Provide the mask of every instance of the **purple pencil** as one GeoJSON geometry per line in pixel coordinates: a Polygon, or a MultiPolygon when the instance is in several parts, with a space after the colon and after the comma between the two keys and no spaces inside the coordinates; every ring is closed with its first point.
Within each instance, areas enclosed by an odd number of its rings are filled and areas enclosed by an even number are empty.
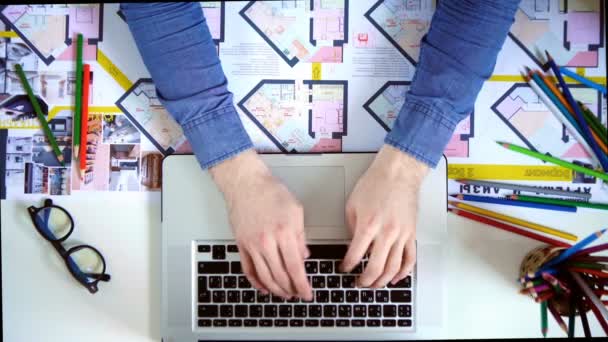
{"type": "Polygon", "coordinates": [[[606,244],[601,244],[596,246],[583,249],[575,253],[573,256],[587,255],[593,253],[601,251],[608,249],[608,243],[604,243],[606,244]]]}

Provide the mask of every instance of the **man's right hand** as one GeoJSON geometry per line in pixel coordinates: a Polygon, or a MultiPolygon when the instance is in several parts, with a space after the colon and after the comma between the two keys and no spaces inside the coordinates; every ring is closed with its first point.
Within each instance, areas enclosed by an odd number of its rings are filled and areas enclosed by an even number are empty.
{"type": "Polygon", "coordinates": [[[286,187],[273,176],[268,168],[253,150],[248,150],[209,169],[214,180],[224,195],[233,232],[239,249],[243,271],[253,286],[263,292],[270,292],[284,298],[298,297],[312,301],[312,290],[307,278],[304,266],[304,259],[310,255],[307,248],[303,220],[303,208],[286,187]]]}

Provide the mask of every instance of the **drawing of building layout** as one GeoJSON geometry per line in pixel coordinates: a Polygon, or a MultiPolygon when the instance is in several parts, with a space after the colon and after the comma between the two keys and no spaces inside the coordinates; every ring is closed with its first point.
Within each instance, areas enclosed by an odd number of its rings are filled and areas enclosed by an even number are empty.
{"type": "MultiPolygon", "coordinates": [[[[391,130],[398,115],[405,101],[406,92],[409,90],[410,82],[404,81],[388,81],[363,105],[364,109],[384,128],[387,132],[391,130]]],[[[472,112],[469,116],[458,124],[444,152],[447,157],[468,157],[469,153],[469,139],[473,137],[474,133],[473,127],[474,115],[472,112]]]]}
{"type": "Polygon", "coordinates": [[[240,14],[267,43],[292,67],[301,61],[306,62],[343,63],[343,46],[348,40],[348,0],[282,0],[280,1],[252,1],[241,10],[240,14]]]}
{"type": "Polygon", "coordinates": [[[542,65],[540,54],[548,49],[558,65],[564,65],[572,67],[597,67],[599,62],[599,49],[604,43],[604,26],[602,14],[605,10],[605,1],[565,0],[522,0],[516,15],[515,22],[511,28],[509,35],[528,55],[540,65],[542,65]]]}
{"type": "Polygon", "coordinates": [[[82,33],[85,39],[84,54],[84,59],[95,59],[98,42],[102,40],[103,4],[64,4],[62,5],[14,5],[0,6],[0,19],[6,23],[35,53],[45,64],[49,65],[55,60],[73,60],[73,49],[68,49],[77,33],[82,33]]]}
{"type": "Polygon", "coordinates": [[[410,62],[415,65],[418,61],[421,39],[427,32],[430,26],[431,19],[435,9],[435,0],[378,0],[368,11],[365,16],[390,42],[410,62]]]}
{"type": "Polygon", "coordinates": [[[166,155],[171,154],[181,146],[186,140],[180,125],[174,120],[163,106],[157,96],[155,86],[151,79],[139,79],[115,104],[127,115],[130,120],[160,151],[166,155]]]}
{"type": "MultiPolygon", "coordinates": [[[[490,109],[531,149],[549,153],[554,156],[565,158],[588,158],[587,154],[582,147],[569,133],[555,116],[544,104],[533,90],[525,83],[515,83],[490,109]]],[[[601,115],[602,98],[597,91],[579,84],[570,86],[573,97],[582,102],[595,114],[602,120],[601,115]]]]}
{"type": "Polygon", "coordinates": [[[293,80],[263,80],[237,104],[243,111],[268,137],[282,152],[338,152],[342,150],[342,137],[347,134],[347,81],[304,80],[300,83],[293,80]]]}

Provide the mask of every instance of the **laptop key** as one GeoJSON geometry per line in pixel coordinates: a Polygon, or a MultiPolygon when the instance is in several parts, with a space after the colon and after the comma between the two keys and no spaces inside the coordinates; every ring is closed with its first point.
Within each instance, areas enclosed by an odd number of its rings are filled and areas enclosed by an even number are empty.
{"type": "Polygon", "coordinates": [[[231,253],[238,253],[238,247],[235,245],[228,245],[227,247],[227,251],[231,253]]]}
{"type": "Polygon", "coordinates": [[[313,276],[312,279],[312,287],[315,288],[325,288],[325,276],[313,276]]]}
{"type": "Polygon", "coordinates": [[[250,306],[249,307],[249,316],[252,317],[257,318],[262,317],[263,311],[263,306],[261,305],[252,305],[250,306]]]}
{"type": "Polygon", "coordinates": [[[243,325],[243,321],[239,319],[231,319],[230,321],[229,319],[228,326],[231,327],[241,327],[243,325]]]}
{"type": "Polygon", "coordinates": [[[372,320],[367,320],[367,326],[370,327],[380,327],[381,323],[381,321],[377,319],[370,319],[372,320]]]}
{"type": "Polygon", "coordinates": [[[342,288],[354,288],[355,286],[355,277],[350,275],[345,275],[343,276],[342,277],[342,288]]]}
{"type": "Polygon", "coordinates": [[[328,320],[325,319],[321,320],[321,326],[324,327],[333,327],[334,325],[334,320],[328,320]]]}
{"type": "Polygon", "coordinates": [[[295,305],[293,309],[293,313],[294,317],[306,317],[307,315],[307,306],[305,305],[295,305]]]}
{"type": "Polygon", "coordinates": [[[270,319],[263,319],[259,320],[259,326],[262,327],[272,327],[273,323],[274,322],[270,319]]]}
{"type": "Polygon", "coordinates": [[[334,303],[340,303],[344,302],[344,291],[340,290],[332,290],[331,293],[331,302],[334,303]]]}
{"type": "Polygon", "coordinates": [[[309,317],[321,317],[322,315],[322,306],[320,305],[310,305],[308,308],[309,313],[309,317]]]}
{"type": "Polygon", "coordinates": [[[272,303],[283,303],[286,301],[283,298],[278,296],[273,295],[271,296],[272,300],[272,303]]]}
{"type": "Polygon", "coordinates": [[[230,303],[239,303],[241,302],[240,297],[240,291],[232,290],[231,290],[227,292],[227,302],[230,303]]]}
{"type": "Polygon", "coordinates": [[[250,319],[246,319],[245,321],[244,319],[244,326],[247,327],[257,327],[257,320],[250,319]]]}
{"type": "Polygon", "coordinates": [[[317,290],[315,294],[316,296],[316,302],[321,303],[325,303],[329,302],[329,291],[325,290],[317,290]]]}
{"type": "Polygon", "coordinates": [[[224,276],[223,278],[224,284],[224,288],[236,288],[237,286],[237,278],[234,276],[224,276]]]}
{"type": "Polygon", "coordinates": [[[241,267],[241,263],[239,262],[234,261],[232,262],[231,263],[231,273],[234,274],[242,274],[243,272],[241,267]]]}
{"type": "Polygon", "coordinates": [[[411,327],[412,325],[412,321],[408,319],[404,319],[406,320],[398,320],[398,326],[401,327],[411,327]]]}
{"type": "Polygon", "coordinates": [[[198,296],[198,301],[201,303],[210,303],[211,301],[211,291],[199,291],[198,296]]]}
{"type": "Polygon", "coordinates": [[[310,255],[309,259],[325,259],[342,260],[346,253],[348,246],[344,244],[342,245],[330,245],[316,244],[314,245],[308,245],[308,249],[310,250],[310,255]]]}
{"type": "Polygon", "coordinates": [[[198,317],[205,318],[209,318],[218,317],[219,311],[219,306],[215,305],[199,305],[198,310],[198,317]]]}
{"type": "Polygon", "coordinates": [[[203,291],[207,289],[207,277],[203,276],[199,276],[198,279],[198,289],[199,291],[203,291]]]}
{"type": "Polygon", "coordinates": [[[343,274],[345,273],[340,270],[341,269],[340,266],[342,262],[341,260],[336,260],[334,263],[334,269],[336,274],[343,274]]]}
{"type": "MultiPolygon", "coordinates": [[[[215,260],[224,260],[226,257],[226,253],[225,246],[223,245],[215,245],[213,246],[212,247],[212,258],[215,260]]],[[[225,272],[223,273],[227,273],[229,272],[225,272]]]]}
{"type": "Polygon", "coordinates": [[[267,295],[264,295],[260,292],[258,290],[257,295],[257,302],[260,303],[269,303],[270,301],[270,295],[266,294],[267,295]]]}
{"type": "Polygon", "coordinates": [[[327,317],[332,318],[337,316],[337,307],[334,305],[327,305],[323,307],[323,317],[327,317]]]}
{"type": "Polygon", "coordinates": [[[359,292],[354,290],[349,290],[347,291],[346,292],[346,297],[345,295],[346,301],[346,302],[351,303],[358,303],[359,301],[359,292]]]}
{"type": "Polygon", "coordinates": [[[347,318],[352,316],[352,307],[349,305],[340,305],[338,308],[338,316],[340,317],[347,318]]]}
{"type": "Polygon", "coordinates": [[[308,327],[318,327],[319,325],[319,320],[313,319],[309,319],[305,320],[305,326],[308,327]]]}
{"type": "Polygon", "coordinates": [[[209,288],[221,288],[222,286],[222,278],[219,276],[212,276],[210,277],[209,278],[209,288]]]}
{"type": "Polygon", "coordinates": [[[396,317],[397,315],[397,310],[396,305],[384,305],[383,308],[383,316],[386,317],[396,317]]]}
{"type": "Polygon", "coordinates": [[[395,327],[396,325],[396,321],[393,319],[386,319],[382,320],[382,326],[385,327],[395,327]]]}
{"type": "Polygon", "coordinates": [[[389,300],[389,292],[385,290],[376,290],[376,302],[379,303],[387,303],[389,300]]]}
{"type": "Polygon", "coordinates": [[[368,316],[371,317],[381,317],[381,306],[379,305],[369,305],[368,308],[368,316]]]}
{"type": "Polygon", "coordinates": [[[333,273],[333,262],[331,261],[320,261],[320,265],[319,269],[321,274],[329,274],[333,273]]]}
{"type": "Polygon", "coordinates": [[[411,317],[411,306],[409,305],[399,305],[398,308],[398,313],[399,317],[411,317]]]}
{"type": "Polygon", "coordinates": [[[374,301],[374,292],[371,290],[365,290],[361,291],[361,302],[364,303],[373,303],[374,301]]]}
{"type": "Polygon", "coordinates": [[[198,273],[201,274],[225,274],[229,273],[229,263],[227,262],[220,262],[215,261],[211,262],[199,262],[198,265],[198,273]]]}
{"type": "Polygon", "coordinates": [[[356,320],[351,320],[351,326],[354,327],[364,327],[365,325],[365,321],[360,319],[354,319],[356,320]]]}
{"type": "Polygon", "coordinates": [[[288,325],[288,320],[282,319],[275,319],[274,322],[274,326],[277,327],[287,327],[288,325]]]}
{"type": "Polygon", "coordinates": [[[213,326],[216,327],[226,327],[227,325],[227,321],[224,319],[215,319],[213,322],[213,326]]]}
{"type": "Polygon", "coordinates": [[[392,290],[390,294],[390,298],[391,302],[396,303],[407,303],[411,302],[411,291],[407,290],[392,290]]]}
{"type": "Polygon", "coordinates": [[[278,310],[279,314],[279,317],[284,317],[288,318],[292,317],[292,306],[290,305],[280,305],[278,310]]]}
{"type": "Polygon", "coordinates": [[[316,274],[318,271],[318,265],[317,261],[305,261],[305,269],[307,274],[316,274]]]}
{"type": "Polygon", "coordinates": [[[264,308],[264,317],[277,317],[277,306],[273,305],[265,305],[264,308]]]}
{"type": "Polygon", "coordinates": [[[330,288],[339,288],[340,286],[340,277],[338,276],[328,276],[327,279],[327,287],[330,288]]]}
{"type": "Polygon", "coordinates": [[[294,320],[290,320],[289,323],[290,327],[303,327],[304,323],[304,320],[298,319],[292,319],[294,320]]]}
{"type": "Polygon", "coordinates": [[[252,287],[251,284],[245,276],[239,276],[238,279],[238,288],[243,289],[250,288],[252,287]]]}
{"type": "Polygon", "coordinates": [[[288,303],[299,303],[300,301],[301,300],[297,297],[295,296],[289,299],[285,301],[288,303]]]}
{"type": "Polygon", "coordinates": [[[212,325],[212,320],[204,319],[199,319],[198,322],[198,326],[201,327],[211,327],[212,325]]]}
{"type": "Polygon", "coordinates": [[[210,252],[211,250],[211,246],[209,245],[198,245],[198,247],[197,248],[199,253],[203,253],[210,252]]]}
{"type": "Polygon", "coordinates": [[[231,305],[223,305],[221,306],[220,307],[220,317],[227,318],[233,317],[233,306],[231,305]]]}
{"type": "Polygon", "coordinates": [[[212,292],[213,303],[224,303],[226,294],[225,291],[221,290],[216,290],[212,292]]]}
{"type": "Polygon", "coordinates": [[[410,288],[411,286],[411,276],[407,276],[406,278],[402,279],[396,283],[394,284],[389,283],[387,286],[389,288],[410,288]]]}
{"type": "Polygon", "coordinates": [[[338,319],[336,322],[336,327],[349,327],[350,325],[350,324],[349,320],[342,319],[338,319]]]}
{"type": "Polygon", "coordinates": [[[242,291],[241,295],[241,299],[243,303],[254,303],[255,301],[255,291],[251,290],[245,290],[247,291],[242,291]]]}
{"type": "Polygon", "coordinates": [[[367,306],[363,305],[354,305],[353,308],[353,316],[356,317],[367,317],[367,306]]]}
{"type": "Polygon", "coordinates": [[[239,318],[243,318],[248,317],[248,306],[246,305],[235,305],[234,310],[234,316],[239,318]]]}

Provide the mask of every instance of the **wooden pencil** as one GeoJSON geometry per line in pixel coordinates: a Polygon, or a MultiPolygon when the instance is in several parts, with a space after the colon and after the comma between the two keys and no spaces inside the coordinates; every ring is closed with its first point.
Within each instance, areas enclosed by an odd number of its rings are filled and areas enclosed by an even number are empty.
{"type": "Polygon", "coordinates": [[[73,132],[73,136],[74,156],[79,157],[80,146],[81,132],[81,117],[82,89],[82,85],[83,51],[83,38],[82,34],[77,34],[76,55],[76,66],[75,103],[75,107],[73,115],[74,120],[73,121],[74,128],[73,132]]]}
{"type": "Polygon", "coordinates": [[[567,206],[572,206],[589,208],[593,209],[608,210],[608,204],[600,203],[594,203],[572,200],[552,198],[534,196],[518,195],[507,195],[507,198],[514,200],[518,200],[522,201],[538,203],[551,204],[567,206]]]}
{"type": "Polygon", "coordinates": [[[581,320],[583,327],[584,334],[586,338],[590,338],[591,334],[589,325],[586,313],[586,308],[585,310],[584,303],[585,303],[582,297],[580,295],[579,297],[579,301],[577,302],[578,310],[581,320]]]}
{"type": "Polygon", "coordinates": [[[449,196],[456,198],[460,200],[494,204],[516,206],[539,209],[568,212],[576,212],[577,210],[575,206],[565,205],[558,205],[547,203],[537,203],[533,202],[519,201],[516,199],[507,198],[507,199],[502,198],[498,198],[486,196],[482,196],[463,194],[454,194],[449,196]]]}
{"type": "Polygon", "coordinates": [[[570,70],[563,66],[559,67],[560,72],[591,88],[595,89],[606,96],[606,87],[591,80],[570,70]]]}
{"type": "Polygon", "coordinates": [[[580,256],[584,255],[586,256],[592,253],[594,253],[606,250],[607,248],[608,250],[608,243],[604,243],[606,244],[601,244],[591,247],[583,249],[574,254],[574,256],[580,256]]]}
{"type": "Polygon", "coordinates": [[[82,98],[82,102],[81,131],[81,137],[80,141],[81,145],[79,160],[79,170],[81,180],[83,180],[86,169],[87,140],[88,128],[89,95],[90,89],[90,64],[83,64],[83,77],[82,98]]]}
{"type": "Polygon", "coordinates": [[[533,186],[507,183],[484,181],[479,180],[463,179],[457,179],[456,181],[460,183],[464,184],[487,187],[492,187],[502,189],[506,189],[523,192],[541,193],[542,194],[560,196],[575,198],[579,198],[583,200],[588,200],[591,198],[591,194],[587,193],[566,191],[567,190],[550,189],[533,186]]]}
{"type": "Polygon", "coordinates": [[[541,316],[541,332],[544,338],[545,337],[546,337],[548,329],[547,309],[547,302],[543,300],[540,304],[541,316]]]}
{"type": "Polygon", "coordinates": [[[564,261],[575,254],[586,246],[602,236],[608,229],[606,228],[591,234],[582,240],[578,242],[564,251],[554,258],[550,260],[541,267],[541,270],[545,268],[549,268],[559,263],[564,261]]]}
{"type": "Polygon", "coordinates": [[[570,271],[594,275],[598,277],[604,278],[608,278],[608,273],[593,269],[574,267],[568,267],[566,268],[570,271]]]}
{"type": "Polygon", "coordinates": [[[550,313],[551,313],[555,320],[563,331],[567,333],[568,333],[567,327],[565,323],[559,314],[550,301],[549,301],[547,305],[548,308],[550,313]]]}

